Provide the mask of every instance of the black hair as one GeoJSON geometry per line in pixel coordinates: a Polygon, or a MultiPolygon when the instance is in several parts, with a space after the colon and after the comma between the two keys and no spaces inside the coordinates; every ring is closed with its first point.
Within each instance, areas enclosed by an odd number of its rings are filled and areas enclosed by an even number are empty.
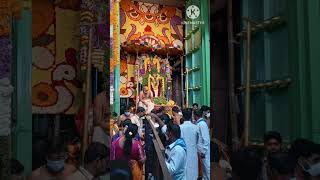
{"type": "Polygon", "coordinates": [[[275,153],[271,153],[268,157],[268,162],[271,168],[275,170],[280,174],[282,175],[293,174],[296,166],[297,161],[296,160],[293,155],[283,152],[279,152],[275,153]]]}
{"type": "Polygon", "coordinates": [[[138,126],[135,124],[130,124],[127,129],[125,133],[125,137],[126,139],[124,143],[124,147],[123,147],[125,155],[130,156],[132,147],[132,139],[135,137],[138,132],[138,126]]]}
{"type": "Polygon", "coordinates": [[[172,106],[172,111],[176,113],[181,112],[179,107],[178,106],[174,106],[173,108],[172,106]]]}
{"type": "Polygon", "coordinates": [[[24,170],[24,166],[17,160],[15,159],[11,159],[10,166],[12,176],[13,175],[20,175],[22,174],[24,170]]]}
{"type": "Polygon", "coordinates": [[[125,119],[125,120],[121,122],[120,126],[125,127],[126,126],[130,126],[128,125],[132,124],[131,119],[125,119]]]}
{"type": "Polygon", "coordinates": [[[296,158],[303,157],[307,158],[309,157],[314,153],[318,153],[320,152],[319,145],[317,145],[313,142],[309,140],[301,138],[299,138],[292,142],[289,152],[293,154],[296,158]]]}
{"type": "Polygon", "coordinates": [[[231,164],[234,175],[235,173],[240,179],[241,180],[257,180],[257,179],[261,172],[262,166],[262,162],[256,150],[252,148],[245,148],[235,152],[233,152],[231,156],[231,164]]]}
{"type": "Polygon", "coordinates": [[[198,104],[197,103],[193,103],[192,106],[193,108],[193,106],[197,106],[198,108],[198,104]]]}
{"type": "Polygon", "coordinates": [[[137,109],[137,113],[145,112],[145,108],[141,107],[138,107],[137,109]]]}
{"type": "Polygon", "coordinates": [[[264,143],[268,142],[269,140],[273,139],[277,140],[281,145],[282,141],[282,138],[279,132],[275,131],[268,131],[264,136],[264,143]]]}
{"type": "Polygon", "coordinates": [[[210,111],[210,107],[205,105],[203,105],[203,107],[202,105],[200,109],[202,113],[205,111],[210,111]]]}
{"type": "Polygon", "coordinates": [[[66,146],[64,142],[60,139],[55,139],[57,140],[51,140],[53,141],[49,142],[49,147],[47,149],[47,156],[50,155],[64,153],[66,153],[66,146]]]}
{"type": "Polygon", "coordinates": [[[187,108],[182,110],[183,116],[184,121],[190,121],[192,118],[192,109],[191,108],[187,108]]]}
{"type": "Polygon", "coordinates": [[[179,139],[181,136],[181,131],[179,125],[177,125],[171,122],[169,122],[167,126],[167,130],[168,132],[173,134],[176,139],[179,139]]]}
{"type": "Polygon", "coordinates": [[[112,115],[113,117],[117,117],[119,115],[115,112],[113,112],[112,115]]]}
{"type": "Polygon", "coordinates": [[[111,173],[110,175],[111,179],[124,180],[131,180],[132,178],[132,173],[127,161],[118,160],[114,160],[112,161],[111,162],[111,173]]]}
{"type": "Polygon", "coordinates": [[[201,110],[197,110],[193,112],[195,117],[201,118],[202,116],[202,111],[201,110]]]}
{"type": "Polygon", "coordinates": [[[124,111],[124,112],[129,111],[130,111],[131,107],[132,106],[129,105],[125,106],[124,111]]]}
{"type": "Polygon", "coordinates": [[[104,145],[104,144],[98,142],[94,142],[90,144],[85,153],[84,162],[86,164],[90,163],[97,160],[107,158],[109,155],[110,151],[111,150],[104,145]]]}
{"type": "Polygon", "coordinates": [[[158,111],[158,112],[162,112],[166,109],[162,106],[161,105],[158,111]]]}

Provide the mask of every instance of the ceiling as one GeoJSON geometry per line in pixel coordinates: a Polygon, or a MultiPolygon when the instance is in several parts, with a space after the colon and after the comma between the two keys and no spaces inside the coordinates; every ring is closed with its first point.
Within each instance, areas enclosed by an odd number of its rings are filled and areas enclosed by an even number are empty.
{"type": "Polygon", "coordinates": [[[150,3],[154,4],[158,4],[170,6],[179,7],[184,7],[185,5],[185,0],[137,0],[135,1],[150,3]]]}

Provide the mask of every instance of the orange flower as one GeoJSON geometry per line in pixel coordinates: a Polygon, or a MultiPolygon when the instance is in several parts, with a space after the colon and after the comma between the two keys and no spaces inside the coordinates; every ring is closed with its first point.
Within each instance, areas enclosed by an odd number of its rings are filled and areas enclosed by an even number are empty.
{"type": "Polygon", "coordinates": [[[120,74],[123,74],[127,69],[127,65],[126,60],[121,60],[120,63],[120,74]]]}
{"type": "Polygon", "coordinates": [[[124,96],[127,95],[128,95],[128,90],[126,88],[122,87],[121,89],[120,87],[120,95],[124,96]]]}
{"type": "Polygon", "coordinates": [[[54,105],[56,102],[57,104],[58,96],[58,92],[50,85],[46,83],[40,83],[32,87],[32,104],[38,106],[42,107],[46,107],[54,105]]]}

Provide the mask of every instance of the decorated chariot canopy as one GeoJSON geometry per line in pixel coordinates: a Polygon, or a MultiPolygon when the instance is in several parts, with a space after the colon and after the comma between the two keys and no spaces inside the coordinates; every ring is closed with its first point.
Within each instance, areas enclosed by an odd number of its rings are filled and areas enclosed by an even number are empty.
{"type": "Polygon", "coordinates": [[[179,8],[166,6],[159,4],[154,4],[136,1],[134,3],[130,0],[122,0],[120,3],[120,39],[122,50],[131,54],[137,54],[135,53],[144,54],[152,53],[161,56],[177,56],[183,54],[183,35],[182,16],[182,12],[179,8]]]}

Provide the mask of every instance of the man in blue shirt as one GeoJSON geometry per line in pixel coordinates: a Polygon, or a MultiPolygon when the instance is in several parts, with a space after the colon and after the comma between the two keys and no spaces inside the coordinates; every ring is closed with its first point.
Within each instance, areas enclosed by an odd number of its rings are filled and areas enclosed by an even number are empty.
{"type": "Polygon", "coordinates": [[[196,121],[196,125],[199,127],[200,133],[200,138],[198,144],[198,152],[200,156],[201,163],[202,169],[203,180],[210,180],[210,136],[209,129],[207,123],[202,117],[203,112],[200,110],[194,112],[194,117],[196,121]]]}
{"type": "Polygon", "coordinates": [[[184,141],[181,137],[181,131],[179,125],[176,125],[170,122],[167,126],[167,131],[166,131],[170,144],[166,149],[165,153],[166,161],[167,169],[168,167],[169,172],[174,180],[186,180],[186,164],[187,158],[186,145],[184,141]]]}

